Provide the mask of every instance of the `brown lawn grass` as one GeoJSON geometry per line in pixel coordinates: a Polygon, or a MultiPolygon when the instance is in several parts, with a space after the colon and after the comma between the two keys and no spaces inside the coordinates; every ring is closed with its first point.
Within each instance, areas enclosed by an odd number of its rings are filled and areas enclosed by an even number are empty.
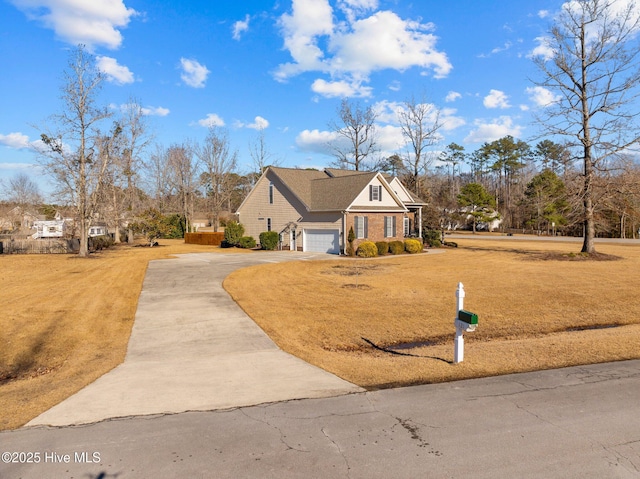
{"type": "MultiPolygon", "coordinates": [[[[225,287],[246,311],[285,350],[353,382],[370,388],[431,382],[640,357],[640,321],[637,295],[640,290],[640,246],[598,245],[599,251],[623,258],[617,261],[567,261],[539,259],[578,250],[578,244],[459,240],[460,247],[444,253],[362,260],[347,259],[262,265],[238,271],[225,280],[225,287]],[[452,366],[456,284],[463,281],[467,294],[465,307],[480,315],[479,331],[466,335],[465,362],[452,366]],[[382,348],[409,342],[431,342],[430,346],[403,350],[404,357],[375,349],[370,343],[382,348]],[[567,328],[586,328],[616,324],[616,328],[566,332],[567,328]]],[[[166,240],[157,248],[120,247],[101,252],[85,260],[69,255],[0,255],[0,429],[17,428],[123,362],[147,262],[180,253],[221,251],[217,247],[192,245],[166,240]]]]}
{"type": "Polygon", "coordinates": [[[184,244],[183,240],[163,240],[158,248],[120,246],[94,254],[88,260],[72,255],[0,255],[0,392],[0,429],[16,428],[76,392],[122,362],[132,327],[138,298],[148,262],[178,253],[220,251],[217,247],[184,244]]]}
{"type": "Polygon", "coordinates": [[[225,282],[225,287],[249,315],[285,350],[352,382],[368,388],[435,382],[635,358],[640,358],[640,310],[638,299],[640,288],[640,246],[597,244],[599,252],[620,257],[615,261],[570,261],[569,253],[579,251],[579,244],[551,242],[502,241],[459,239],[459,249],[447,249],[445,253],[410,256],[261,265],[234,272],[225,282]],[[456,286],[461,281],[466,289],[465,309],[478,313],[480,323],[476,332],[465,334],[465,362],[452,365],[456,286]],[[392,354],[373,347],[390,348],[401,343],[425,343],[429,345],[399,351],[406,355],[392,354]]]}

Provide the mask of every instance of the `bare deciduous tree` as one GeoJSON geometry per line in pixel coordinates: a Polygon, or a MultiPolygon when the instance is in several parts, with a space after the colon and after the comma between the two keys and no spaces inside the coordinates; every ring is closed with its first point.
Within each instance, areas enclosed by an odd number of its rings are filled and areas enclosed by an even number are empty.
{"type": "Polygon", "coordinates": [[[432,104],[424,102],[419,103],[413,98],[403,103],[403,107],[398,114],[398,118],[402,132],[408,143],[408,154],[404,159],[408,173],[407,186],[417,194],[422,194],[420,181],[421,175],[425,174],[429,165],[433,162],[434,157],[428,154],[428,148],[436,144],[439,139],[438,131],[441,127],[439,109],[432,104]]]}
{"type": "Polygon", "coordinates": [[[99,126],[112,115],[106,108],[97,105],[97,96],[104,77],[96,66],[94,57],[86,52],[84,46],[80,45],[71,53],[68,68],[64,73],[64,83],[62,87],[62,95],[63,107],[62,112],[51,117],[51,122],[55,127],[54,132],[41,133],[41,138],[44,146],[41,160],[46,172],[52,175],[59,188],[58,193],[70,200],[76,209],[80,242],[79,256],[85,257],[89,256],[88,241],[88,230],[97,208],[103,182],[108,167],[112,159],[112,148],[121,131],[120,126],[116,124],[109,134],[100,133],[99,126]]]}
{"type": "Polygon", "coordinates": [[[167,152],[167,163],[173,188],[180,199],[180,207],[185,223],[185,232],[191,232],[195,196],[197,185],[197,166],[194,160],[192,148],[186,144],[170,146],[167,152]]]}
{"type": "MultiPolygon", "coordinates": [[[[143,110],[138,100],[131,98],[123,109],[120,122],[122,128],[121,143],[121,153],[118,164],[120,172],[126,181],[124,186],[125,194],[125,208],[127,212],[129,223],[133,220],[140,207],[138,183],[140,169],[142,168],[142,154],[151,142],[149,130],[143,110]]],[[[134,238],[133,229],[128,226],[128,242],[133,243],[134,238]]]]}
{"type": "Polygon", "coordinates": [[[365,169],[365,160],[376,151],[376,134],[375,123],[377,115],[371,106],[365,108],[344,98],[338,111],[339,122],[332,121],[329,126],[336,135],[336,139],[328,145],[336,159],[336,166],[348,169],[361,170],[365,169]]]}
{"type": "Polygon", "coordinates": [[[237,152],[230,150],[228,135],[226,131],[220,130],[215,127],[211,127],[202,145],[196,146],[195,152],[204,170],[201,177],[209,207],[210,219],[215,231],[218,232],[220,213],[228,203],[236,183],[235,178],[231,175],[235,172],[237,165],[237,152]]]}
{"type": "Polygon", "coordinates": [[[156,145],[155,150],[150,155],[148,160],[144,166],[146,173],[146,178],[147,188],[155,200],[155,207],[164,215],[167,211],[171,191],[171,183],[170,179],[171,175],[168,159],[168,155],[167,150],[160,145],[156,145]]]}
{"type": "Polygon", "coordinates": [[[36,205],[42,202],[42,198],[40,194],[38,185],[25,173],[19,173],[9,179],[7,185],[2,184],[3,188],[5,188],[5,195],[8,200],[22,207],[36,205]]]}
{"type": "Polygon", "coordinates": [[[548,133],[571,138],[569,145],[580,151],[577,155],[583,166],[581,195],[583,207],[584,238],[582,252],[595,253],[595,211],[594,185],[599,172],[608,170],[608,163],[640,140],[640,130],[636,121],[640,111],[635,103],[638,99],[640,80],[638,35],[640,26],[638,12],[633,2],[606,0],[575,0],[564,4],[551,29],[547,44],[549,55],[534,58],[544,78],[536,84],[554,92],[558,98],[545,109],[540,118],[548,133]]]}
{"type": "Polygon", "coordinates": [[[265,137],[264,128],[259,128],[258,137],[253,141],[249,143],[249,151],[253,165],[253,169],[254,183],[262,175],[268,166],[278,166],[281,162],[278,160],[273,158],[273,155],[267,147],[265,137]]]}

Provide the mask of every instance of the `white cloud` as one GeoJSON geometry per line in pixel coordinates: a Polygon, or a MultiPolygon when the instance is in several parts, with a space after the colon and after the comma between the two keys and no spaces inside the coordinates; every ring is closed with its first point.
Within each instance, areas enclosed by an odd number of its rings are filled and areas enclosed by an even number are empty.
{"type": "Polygon", "coordinates": [[[392,125],[385,125],[381,126],[376,126],[376,144],[380,151],[380,154],[384,156],[389,156],[397,152],[405,145],[407,144],[407,139],[403,134],[400,126],[392,125]]]}
{"type": "Polygon", "coordinates": [[[378,0],[338,0],[337,4],[339,9],[344,12],[349,22],[353,22],[358,15],[361,15],[371,10],[374,10],[378,8],[378,0]]]}
{"type": "Polygon", "coordinates": [[[233,125],[238,128],[244,128],[244,127],[257,130],[263,130],[269,127],[269,121],[264,118],[260,116],[256,116],[253,123],[246,124],[237,120],[233,125]]]}
{"type": "Polygon", "coordinates": [[[466,124],[466,121],[461,117],[457,116],[457,110],[452,108],[443,108],[440,112],[440,117],[439,119],[442,125],[442,130],[447,131],[451,131],[456,129],[466,124]]]}
{"type": "Polygon", "coordinates": [[[103,46],[110,49],[116,49],[122,44],[122,35],[119,30],[127,26],[131,18],[137,14],[135,10],[125,6],[123,0],[93,0],[89,1],[73,0],[10,0],[15,6],[26,14],[29,19],[39,21],[47,28],[51,28],[61,40],[72,45],[85,44],[89,50],[93,50],[96,46],[103,46]]]}
{"type": "Polygon", "coordinates": [[[250,15],[246,14],[244,21],[238,21],[233,24],[232,35],[234,40],[240,40],[243,33],[249,30],[250,15]]]}
{"type": "Polygon", "coordinates": [[[326,81],[322,79],[316,79],[311,86],[312,91],[328,98],[337,97],[367,97],[371,96],[372,88],[367,86],[363,86],[360,82],[334,81],[326,81]]]}
{"type": "Polygon", "coordinates": [[[537,106],[541,107],[545,107],[557,102],[560,100],[560,96],[555,94],[549,90],[543,87],[539,86],[525,88],[530,98],[533,103],[537,106]]]}
{"type": "Polygon", "coordinates": [[[322,61],[324,54],[317,44],[320,36],[330,35],[333,30],[333,11],[327,0],[293,0],[292,7],[292,14],[283,14],[279,21],[284,38],[284,44],[293,59],[293,63],[280,65],[275,74],[276,79],[283,80],[305,71],[324,70],[322,61]]]}
{"type": "Polygon", "coordinates": [[[329,144],[337,140],[338,136],[335,132],[325,131],[321,131],[317,129],[312,130],[303,130],[296,138],[296,144],[301,151],[313,153],[317,153],[331,155],[331,151],[329,144]]]}
{"type": "Polygon", "coordinates": [[[532,58],[541,57],[545,61],[549,61],[554,57],[555,53],[550,43],[550,39],[547,37],[538,37],[534,39],[538,42],[538,44],[527,57],[532,58]]]}
{"type": "Polygon", "coordinates": [[[513,124],[512,118],[508,116],[503,116],[486,123],[480,119],[475,122],[476,129],[471,132],[465,139],[464,141],[470,143],[475,143],[492,142],[505,136],[510,135],[516,138],[520,138],[524,127],[513,124]]]}
{"type": "Polygon", "coordinates": [[[386,100],[382,100],[371,106],[376,115],[377,122],[382,123],[395,124],[399,124],[398,116],[400,112],[402,112],[404,108],[403,104],[399,102],[394,102],[386,100]]]}
{"type": "Polygon", "coordinates": [[[205,65],[200,64],[198,61],[191,59],[181,58],[180,61],[183,72],[181,75],[181,79],[189,86],[196,88],[203,88],[210,72],[205,65]]]}
{"type": "Polygon", "coordinates": [[[17,149],[30,148],[29,137],[19,132],[13,132],[6,135],[0,133],[0,144],[12,148],[17,149]]]}
{"type": "Polygon", "coordinates": [[[225,124],[224,120],[218,115],[213,113],[209,113],[206,118],[200,120],[199,119],[197,123],[201,126],[208,128],[216,126],[224,126],[225,124]]]}
{"type": "Polygon", "coordinates": [[[33,169],[37,169],[38,165],[36,165],[28,163],[0,163],[0,170],[20,170],[33,169]]]}
{"type": "Polygon", "coordinates": [[[268,128],[269,124],[269,121],[264,118],[260,116],[256,116],[253,123],[252,123],[246,126],[251,129],[262,130],[268,128]]]}
{"type": "Polygon", "coordinates": [[[99,70],[105,74],[108,81],[121,85],[133,83],[135,80],[133,73],[125,66],[119,65],[116,59],[104,56],[96,56],[96,64],[99,70]]]}
{"type": "Polygon", "coordinates": [[[395,80],[391,82],[388,87],[389,89],[396,92],[401,90],[401,84],[399,81],[395,80]]]}
{"type": "Polygon", "coordinates": [[[453,102],[462,97],[463,96],[459,93],[455,91],[449,91],[445,98],[445,102],[453,102]]]}
{"type": "Polygon", "coordinates": [[[501,47],[497,47],[493,49],[492,48],[491,54],[496,54],[505,51],[509,50],[513,45],[510,41],[508,41],[501,47]]]}
{"type": "Polygon", "coordinates": [[[350,31],[339,31],[330,38],[330,48],[335,54],[330,63],[331,71],[356,73],[366,75],[373,71],[388,69],[393,69],[402,71],[415,66],[433,70],[436,78],[445,78],[452,68],[445,53],[438,51],[435,47],[437,37],[428,32],[433,30],[433,25],[403,20],[391,11],[380,11],[369,17],[352,23],[350,31]]]}
{"type": "Polygon", "coordinates": [[[542,19],[547,18],[549,15],[550,14],[548,10],[540,10],[537,14],[538,17],[542,19]]]}
{"type": "Polygon", "coordinates": [[[161,107],[142,107],[141,110],[143,115],[150,116],[158,116],[163,117],[167,116],[170,112],[171,111],[167,108],[161,107]]]}
{"type": "MultiPolygon", "coordinates": [[[[467,123],[462,117],[457,116],[457,110],[452,108],[445,108],[439,109],[436,105],[428,104],[428,114],[424,121],[433,124],[437,120],[440,122],[442,131],[451,131],[467,123]]],[[[377,122],[395,125],[399,125],[399,114],[404,111],[405,107],[403,103],[397,102],[390,102],[385,100],[376,103],[373,108],[377,116],[377,122]]]]}
{"type": "Polygon", "coordinates": [[[503,91],[491,89],[489,94],[485,97],[483,101],[483,105],[487,108],[492,109],[496,108],[505,109],[511,106],[508,101],[508,97],[503,91]]]}
{"type": "Polygon", "coordinates": [[[378,7],[378,0],[340,0],[337,7],[345,14],[346,20],[334,24],[334,12],[327,0],[293,0],[292,13],[282,15],[279,22],[284,40],[284,45],[292,57],[292,62],[279,65],[274,75],[277,80],[284,81],[291,77],[304,72],[315,71],[331,75],[331,80],[315,81],[314,91],[327,96],[344,96],[336,90],[347,90],[348,86],[361,85],[357,90],[360,96],[366,96],[361,86],[368,82],[372,72],[388,69],[402,71],[414,67],[422,68],[437,78],[446,77],[452,68],[446,54],[436,48],[437,37],[432,34],[433,24],[402,19],[392,11],[378,11],[370,15],[370,11],[378,7]]]}
{"type": "Polygon", "coordinates": [[[143,107],[136,104],[126,104],[128,103],[117,105],[112,103],[109,106],[110,109],[122,112],[122,113],[127,114],[137,108],[139,108],[140,113],[145,116],[159,116],[163,117],[168,115],[170,113],[169,109],[162,107],[143,107]]]}

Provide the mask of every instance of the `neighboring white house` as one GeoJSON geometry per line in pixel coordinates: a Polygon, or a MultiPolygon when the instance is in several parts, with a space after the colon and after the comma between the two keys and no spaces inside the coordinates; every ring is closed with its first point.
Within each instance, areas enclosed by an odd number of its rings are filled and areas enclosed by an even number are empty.
{"type": "Polygon", "coordinates": [[[91,237],[103,236],[108,234],[107,227],[104,225],[93,225],[89,227],[89,232],[88,236],[91,237]]]}
{"type": "Polygon", "coordinates": [[[42,238],[59,238],[64,237],[66,230],[66,222],[63,220],[38,220],[34,222],[33,226],[37,231],[31,236],[35,239],[42,238]]]}

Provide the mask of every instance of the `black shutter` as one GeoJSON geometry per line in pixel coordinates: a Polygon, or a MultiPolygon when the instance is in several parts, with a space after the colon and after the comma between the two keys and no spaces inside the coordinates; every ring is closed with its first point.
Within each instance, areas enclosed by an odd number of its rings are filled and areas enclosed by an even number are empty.
{"type": "Polygon", "coordinates": [[[366,216],[363,217],[364,221],[364,238],[368,238],[368,217],[366,216]]]}
{"type": "Polygon", "coordinates": [[[382,185],[378,186],[378,198],[381,203],[382,199],[382,186],[380,186],[382,185]]]}

